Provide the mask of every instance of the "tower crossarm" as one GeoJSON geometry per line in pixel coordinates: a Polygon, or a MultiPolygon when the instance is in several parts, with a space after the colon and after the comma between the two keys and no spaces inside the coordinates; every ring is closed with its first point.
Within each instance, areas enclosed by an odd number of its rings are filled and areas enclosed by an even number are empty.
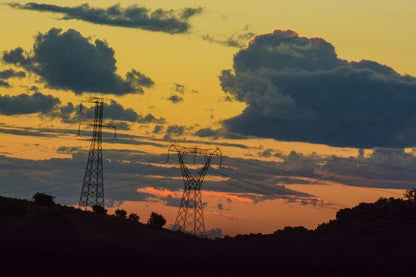
{"type": "Polygon", "coordinates": [[[114,130],[114,139],[116,138],[117,134],[117,127],[109,123],[105,122],[101,121],[103,122],[92,120],[94,121],[88,121],[80,122],[79,125],[78,131],[78,135],[80,135],[80,129],[81,125],[87,126],[95,128],[100,128],[104,127],[109,128],[113,128],[114,130]]]}
{"type": "Polygon", "coordinates": [[[171,152],[181,154],[183,155],[188,154],[193,154],[194,156],[198,155],[207,157],[220,156],[220,166],[222,163],[222,153],[220,149],[221,148],[216,147],[216,148],[203,149],[195,146],[196,147],[186,147],[173,144],[169,147],[168,152],[168,162],[169,160],[169,155],[171,152]]]}

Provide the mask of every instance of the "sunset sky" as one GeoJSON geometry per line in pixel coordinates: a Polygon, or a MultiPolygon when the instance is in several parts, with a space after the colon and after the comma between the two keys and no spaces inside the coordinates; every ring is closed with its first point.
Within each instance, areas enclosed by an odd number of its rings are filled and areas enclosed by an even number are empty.
{"type": "Polygon", "coordinates": [[[104,109],[104,118],[118,127],[119,140],[113,141],[111,129],[104,133],[104,176],[106,199],[110,212],[119,207],[138,214],[144,223],[152,211],[164,214],[169,226],[174,223],[183,185],[176,159],[166,164],[167,149],[172,143],[205,148],[221,147],[225,165],[220,169],[215,159],[204,184],[205,222],[212,235],[265,232],[269,233],[288,225],[303,225],[310,228],[335,217],[336,210],[381,197],[401,197],[405,189],[414,187],[416,159],[412,154],[416,133],[416,38],[411,32],[416,26],[416,2],[411,0],[393,1],[328,1],[324,0],[296,1],[265,0],[229,1],[163,0],[141,1],[73,1],[0,1],[0,153],[0,195],[29,199],[37,191],[53,194],[59,203],[77,205],[89,147],[89,129],[83,128],[81,137],[77,137],[78,123],[91,118],[91,106],[85,105],[83,116],[77,114],[80,102],[88,96],[106,97],[108,101],[104,109]]]}

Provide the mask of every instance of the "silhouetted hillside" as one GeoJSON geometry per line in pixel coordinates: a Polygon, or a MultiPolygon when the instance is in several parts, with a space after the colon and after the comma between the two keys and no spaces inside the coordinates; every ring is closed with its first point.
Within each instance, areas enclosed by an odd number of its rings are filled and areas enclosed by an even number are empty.
{"type": "Polygon", "coordinates": [[[370,275],[398,275],[413,271],[412,265],[416,256],[416,202],[397,199],[382,199],[370,204],[361,204],[353,208],[340,210],[337,214],[336,219],[320,225],[316,230],[308,230],[302,227],[288,227],[268,235],[258,234],[244,235],[213,240],[196,238],[189,235],[164,229],[152,228],[146,225],[107,215],[97,214],[59,205],[38,205],[29,201],[0,197],[0,236],[2,253],[1,276],[7,276],[11,273],[18,275],[22,273],[41,274],[48,276],[78,275],[82,276],[94,273],[105,276],[112,274],[119,276],[135,275],[152,276],[166,275],[171,276],[243,276],[318,275],[345,276],[370,275]]]}

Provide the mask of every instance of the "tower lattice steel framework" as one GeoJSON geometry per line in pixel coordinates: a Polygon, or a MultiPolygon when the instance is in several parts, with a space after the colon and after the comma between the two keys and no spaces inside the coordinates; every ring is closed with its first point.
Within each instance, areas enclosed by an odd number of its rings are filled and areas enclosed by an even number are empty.
{"type": "Polygon", "coordinates": [[[210,149],[203,149],[195,147],[190,148],[173,145],[172,144],[168,150],[168,162],[169,160],[169,154],[173,152],[177,153],[184,184],[184,189],[177,216],[175,222],[174,229],[191,233],[197,236],[204,237],[206,236],[205,224],[204,220],[202,199],[201,194],[201,187],[213,157],[216,156],[220,156],[220,166],[222,163],[222,154],[220,148],[210,149]],[[190,154],[194,155],[194,163],[197,155],[204,156],[204,162],[203,167],[199,169],[195,175],[193,175],[187,166],[184,160],[186,154],[190,154]]]}
{"type": "MultiPolygon", "coordinates": [[[[102,146],[102,127],[110,127],[115,129],[114,138],[116,137],[116,127],[110,124],[103,122],[103,110],[106,99],[97,97],[89,97],[82,101],[81,103],[85,102],[95,104],[94,113],[94,121],[87,121],[79,123],[78,135],[80,135],[80,126],[82,125],[93,126],[93,131],[88,158],[80,196],[79,206],[87,208],[97,205],[104,207],[104,190],[103,169],[102,146]]],[[[82,103],[80,106],[80,114],[82,107],[82,103]]]]}

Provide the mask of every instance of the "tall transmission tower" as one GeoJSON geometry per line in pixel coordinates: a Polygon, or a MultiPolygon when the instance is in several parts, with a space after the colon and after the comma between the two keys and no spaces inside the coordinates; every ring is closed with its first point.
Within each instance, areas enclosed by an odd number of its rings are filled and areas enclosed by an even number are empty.
{"type": "Polygon", "coordinates": [[[94,121],[87,121],[79,123],[78,135],[80,135],[80,125],[93,126],[93,131],[88,158],[80,196],[79,206],[87,208],[97,205],[104,207],[104,193],[103,170],[102,145],[102,127],[110,127],[115,129],[114,138],[116,138],[116,127],[110,124],[103,122],[103,110],[106,99],[97,97],[88,97],[80,103],[80,114],[81,112],[83,102],[95,104],[94,113],[94,121]]]}
{"type": "Polygon", "coordinates": [[[168,150],[168,162],[169,160],[169,154],[172,152],[177,153],[178,159],[180,166],[184,184],[184,189],[177,216],[175,222],[174,229],[191,233],[197,236],[204,237],[206,236],[205,224],[204,220],[202,199],[201,194],[201,187],[213,157],[216,156],[220,156],[220,166],[222,163],[222,155],[221,151],[218,147],[214,149],[203,149],[195,147],[188,148],[175,145],[171,145],[168,150]],[[188,154],[193,155],[194,163],[197,155],[202,156],[204,159],[203,167],[199,169],[196,174],[192,174],[185,162],[185,156],[188,154]]]}

